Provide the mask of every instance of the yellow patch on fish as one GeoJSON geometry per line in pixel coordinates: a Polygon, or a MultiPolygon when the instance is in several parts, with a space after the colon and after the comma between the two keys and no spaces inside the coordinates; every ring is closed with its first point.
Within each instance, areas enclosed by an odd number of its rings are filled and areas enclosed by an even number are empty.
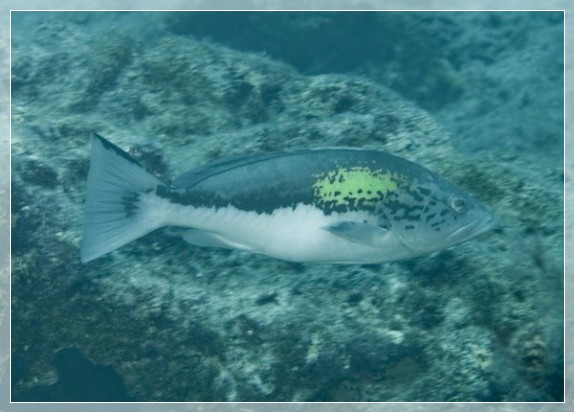
{"type": "Polygon", "coordinates": [[[358,167],[344,168],[340,167],[333,171],[319,175],[316,181],[313,185],[316,201],[333,203],[337,205],[344,205],[352,201],[358,201],[373,202],[379,200],[388,193],[396,190],[400,178],[380,169],[373,170],[368,167],[358,167]]]}

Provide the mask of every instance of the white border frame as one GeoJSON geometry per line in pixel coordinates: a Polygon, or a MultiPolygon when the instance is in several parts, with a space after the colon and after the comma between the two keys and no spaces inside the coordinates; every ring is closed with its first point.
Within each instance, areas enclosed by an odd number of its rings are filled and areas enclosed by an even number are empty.
{"type": "MultiPolygon", "coordinates": [[[[540,1],[532,0],[495,1],[491,0],[462,2],[455,0],[391,0],[387,1],[367,0],[307,0],[253,0],[241,7],[240,1],[226,0],[162,0],[84,0],[30,0],[13,0],[0,2],[0,232],[0,411],[13,409],[30,410],[45,408],[57,411],[98,410],[109,410],[108,403],[97,404],[55,403],[5,403],[10,398],[9,367],[10,342],[9,317],[9,299],[5,299],[9,289],[10,257],[9,210],[9,201],[10,169],[2,165],[10,165],[10,142],[6,137],[10,135],[10,107],[9,103],[10,67],[7,63],[10,49],[10,29],[9,20],[11,11],[182,11],[194,10],[213,11],[288,11],[321,11],[330,10],[353,11],[565,11],[565,28],[564,43],[565,73],[564,100],[565,154],[564,166],[566,177],[565,192],[565,275],[564,301],[565,305],[565,343],[570,342],[569,349],[565,344],[565,402],[551,403],[310,403],[272,403],[274,411],[293,410],[332,410],[339,407],[345,410],[369,411],[384,407],[386,411],[417,409],[442,411],[462,407],[479,411],[500,408],[506,410],[574,410],[574,383],[572,373],[574,363],[573,344],[570,340],[574,324],[572,303],[567,300],[568,296],[573,296],[572,256],[567,251],[574,251],[574,156],[574,139],[571,134],[573,119],[566,117],[567,109],[574,96],[574,88],[569,81],[572,65],[572,45],[567,43],[574,33],[574,27],[569,20],[570,13],[574,8],[574,2],[566,0],[545,1],[547,7],[541,8],[540,1]]],[[[270,403],[150,403],[113,404],[115,409],[138,410],[229,410],[248,411],[267,410],[270,403]]]]}

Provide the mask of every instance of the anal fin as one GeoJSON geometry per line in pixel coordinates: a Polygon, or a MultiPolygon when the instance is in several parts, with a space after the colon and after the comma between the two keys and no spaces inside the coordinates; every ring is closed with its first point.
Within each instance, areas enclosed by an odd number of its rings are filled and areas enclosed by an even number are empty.
{"type": "Polygon", "coordinates": [[[240,244],[226,240],[218,235],[214,233],[196,229],[192,229],[185,232],[182,238],[187,242],[193,245],[201,247],[214,247],[230,249],[246,250],[250,250],[250,248],[240,244]]]}

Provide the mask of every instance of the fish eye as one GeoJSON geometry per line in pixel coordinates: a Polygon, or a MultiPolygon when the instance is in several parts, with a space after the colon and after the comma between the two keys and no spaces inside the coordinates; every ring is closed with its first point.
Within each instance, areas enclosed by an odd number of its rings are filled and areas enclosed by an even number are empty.
{"type": "Polygon", "coordinates": [[[465,198],[461,197],[462,196],[453,195],[449,200],[449,205],[454,212],[459,214],[465,211],[467,206],[467,202],[465,198]]]}

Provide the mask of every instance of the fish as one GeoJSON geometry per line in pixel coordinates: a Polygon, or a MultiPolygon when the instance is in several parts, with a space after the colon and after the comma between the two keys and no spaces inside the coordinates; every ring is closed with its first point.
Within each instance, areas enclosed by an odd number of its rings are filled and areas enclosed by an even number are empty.
{"type": "Polygon", "coordinates": [[[91,137],[91,156],[87,182],[81,254],[81,261],[86,263],[109,253],[161,227],[174,226],[186,228],[182,238],[193,246],[223,248],[259,254],[286,261],[306,263],[371,264],[403,260],[449,248],[496,228],[499,224],[494,214],[476,199],[420,165],[385,152],[360,148],[313,148],[224,158],[185,172],[168,184],[163,182],[147,171],[130,154],[94,132],[91,137]]]}

